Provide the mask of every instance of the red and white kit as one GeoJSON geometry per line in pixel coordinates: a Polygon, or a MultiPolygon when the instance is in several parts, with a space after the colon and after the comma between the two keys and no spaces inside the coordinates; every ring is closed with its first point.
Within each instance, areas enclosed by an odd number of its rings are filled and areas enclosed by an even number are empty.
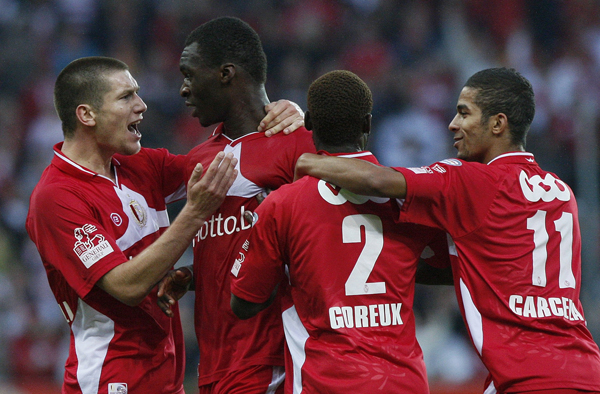
{"type": "Polygon", "coordinates": [[[199,374],[199,386],[206,385],[221,379],[229,372],[255,365],[266,365],[283,366],[283,332],[278,304],[249,320],[241,320],[234,315],[230,306],[230,283],[229,272],[242,244],[246,240],[250,226],[242,218],[246,210],[254,211],[258,205],[255,196],[293,181],[294,170],[297,159],[304,152],[315,152],[311,133],[302,127],[289,135],[281,133],[268,138],[262,133],[256,132],[232,140],[222,133],[222,123],[207,141],[194,148],[188,155],[185,172],[189,175],[198,161],[207,168],[218,151],[232,152],[238,160],[238,176],[221,206],[199,231],[193,242],[195,290],[195,328],[200,351],[199,374]]]}
{"type": "Polygon", "coordinates": [[[406,178],[408,194],[400,209],[400,221],[424,224],[446,230],[454,240],[457,254],[457,264],[453,264],[454,279],[460,307],[474,346],[490,373],[486,393],[564,388],[594,391],[600,391],[600,353],[586,326],[582,306],[579,299],[581,279],[581,242],[577,206],[572,190],[555,175],[540,169],[531,153],[513,152],[499,156],[486,165],[454,159],[445,160],[423,168],[397,168],[406,178]]]}
{"type": "MultiPolygon", "coordinates": [[[[232,270],[232,293],[245,300],[256,303],[264,303],[279,283],[278,293],[284,293],[282,315],[286,338],[286,393],[429,393],[422,353],[415,337],[415,320],[413,312],[414,285],[417,262],[426,246],[442,237],[442,253],[448,260],[448,245],[445,232],[413,224],[399,224],[394,221],[392,203],[388,198],[359,196],[312,177],[307,176],[272,193],[257,209],[258,219],[232,270]]],[[[357,157],[377,164],[375,157],[369,152],[359,152],[343,157],[357,157]]]]}
{"type": "Polygon", "coordinates": [[[177,306],[174,306],[175,318],[169,318],[158,308],[155,290],[136,307],[126,306],[95,285],[98,280],[109,271],[139,253],[157,239],[169,225],[166,203],[185,197],[185,186],[182,170],[185,157],[172,155],[165,150],[142,149],[138,154],[131,156],[115,155],[113,159],[116,183],[75,163],[61,153],[61,143],[54,147],[55,156],[43,174],[31,197],[29,214],[27,218],[27,231],[38,248],[54,295],[71,328],[70,350],[65,369],[63,393],[73,394],[160,393],[183,393],[184,355],[183,337],[177,306]]]}

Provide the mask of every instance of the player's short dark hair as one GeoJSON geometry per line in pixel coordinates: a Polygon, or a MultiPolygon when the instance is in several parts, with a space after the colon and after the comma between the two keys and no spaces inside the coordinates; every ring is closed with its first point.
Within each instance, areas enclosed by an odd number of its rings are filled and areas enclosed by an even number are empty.
{"type": "Polygon", "coordinates": [[[64,136],[69,137],[73,135],[77,124],[76,109],[80,104],[87,104],[98,110],[103,104],[103,96],[111,89],[106,77],[108,73],[129,70],[128,66],[123,62],[114,58],[95,56],[77,59],[68,64],[59,74],[55,83],[54,92],[54,105],[62,124],[64,136]]]}
{"type": "Polygon", "coordinates": [[[186,47],[194,43],[198,44],[204,64],[209,67],[218,67],[228,62],[241,66],[257,83],[262,84],[266,83],[267,69],[267,59],[257,32],[245,22],[238,18],[232,17],[219,17],[201,25],[189,34],[185,43],[186,47]]]}
{"type": "Polygon", "coordinates": [[[355,74],[349,71],[341,70],[336,70],[327,73],[315,80],[310,86],[308,92],[307,105],[314,131],[321,142],[333,146],[339,146],[350,143],[354,143],[364,132],[363,126],[365,117],[371,113],[373,105],[372,93],[367,85],[355,74]]]}
{"type": "Polygon", "coordinates": [[[482,110],[482,122],[487,122],[490,116],[503,113],[507,116],[513,143],[525,146],[526,136],[535,115],[535,102],[533,89],[530,82],[513,68],[501,68],[486,69],[476,73],[468,79],[464,86],[478,90],[474,102],[482,110]]]}

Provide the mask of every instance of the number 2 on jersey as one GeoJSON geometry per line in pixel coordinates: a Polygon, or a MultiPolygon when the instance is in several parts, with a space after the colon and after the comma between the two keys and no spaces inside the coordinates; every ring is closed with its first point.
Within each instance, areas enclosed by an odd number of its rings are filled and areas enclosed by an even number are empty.
{"type": "MultiPolygon", "coordinates": [[[[546,287],[546,273],[547,251],[546,247],[549,240],[549,236],[546,227],[546,211],[542,210],[538,210],[535,215],[527,219],[527,229],[534,231],[533,238],[535,247],[533,253],[533,263],[532,282],[534,286],[546,287]]],[[[573,219],[573,214],[564,211],[558,220],[554,221],[556,232],[560,233],[561,238],[560,245],[560,259],[559,288],[575,288],[575,279],[572,270],[573,219]]]]}
{"type": "Polygon", "coordinates": [[[358,243],[363,241],[361,238],[362,233],[361,228],[364,228],[364,246],[356,263],[345,284],[345,292],[347,296],[355,295],[382,294],[386,292],[386,287],[385,282],[376,282],[368,283],[367,281],[382,250],[384,242],[383,235],[383,228],[381,220],[378,216],[365,214],[349,215],[343,219],[342,226],[343,243],[358,243]]]}

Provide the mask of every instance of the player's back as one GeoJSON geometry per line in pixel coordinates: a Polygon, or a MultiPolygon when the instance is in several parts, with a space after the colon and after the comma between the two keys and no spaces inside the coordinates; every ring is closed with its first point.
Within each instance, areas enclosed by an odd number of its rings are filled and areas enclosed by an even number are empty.
{"type": "Polygon", "coordinates": [[[474,345],[491,374],[496,389],[520,391],[538,390],[562,387],[600,390],[600,356],[596,345],[587,329],[579,296],[581,279],[581,246],[577,207],[573,192],[555,175],[541,169],[530,152],[511,152],[499,156],[487,165],[453,159],[443,161],[421,169],[398,169],[406,177],[408,194],[400,212],[400,220],[439,227],[447,231],[455,242],[458,263],[454,268],[454,277],[459,303],[474,345]]]}
{"type": "Polygon", "coordinates": [[[306,177],[271,194],[264,203],[266,209],[275,204],[273,217],[260,217],[264,207],[258,207],[259,220],[276,220],[280,245],[287,259],[290,286],[283,300],[283,317],[287,344],[294,363],[294,375],[285,383],[301,387],[305,393],[394,392],[429,393],[421,350],[415,338],[415,325],[413,312],[414,282],[418,259],[427,244],[441,234],[429,228],[412,224],[396,224],[393,219],[391,200],[382,198],[358,196],[315,178],[306,177]]]}

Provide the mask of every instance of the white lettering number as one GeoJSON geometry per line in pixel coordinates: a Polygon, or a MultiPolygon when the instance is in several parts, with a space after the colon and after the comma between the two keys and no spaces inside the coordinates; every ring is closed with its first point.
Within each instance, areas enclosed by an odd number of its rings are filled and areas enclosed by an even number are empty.
{"type": "Polygon", "coordinates": [[[364,247],[345,285],[345,291],[348,296],[353,295],[382,294],[386,292],[385,282],[380,282],[366,283],[374,267],[376,261],[383,248],[383,231],[381,219],[375,215],[351,215],[344,218],[342,225],[342,234],[344,243],[357,243],[362,242],[361,237],[361,228],[364,228],[364,247]]]}
{"type": "MultiPolygon", "coordinates": [[[[546,227],[546,211],[538,210],[535,215],[527,219],[527,229],[533,230],[533,238],[534,244],[532,282],[533,286],[546,287],[546,273],[547,251],[546,247],[549,240],[549,236],[546,227]]],[[[575,279],[572,270],[573,219],[572,213],[563,212],[562,217],[554,222],[556,231],[561,234],[560,249],[560,261],[559,288],[575,288],[575,279]]]]}

